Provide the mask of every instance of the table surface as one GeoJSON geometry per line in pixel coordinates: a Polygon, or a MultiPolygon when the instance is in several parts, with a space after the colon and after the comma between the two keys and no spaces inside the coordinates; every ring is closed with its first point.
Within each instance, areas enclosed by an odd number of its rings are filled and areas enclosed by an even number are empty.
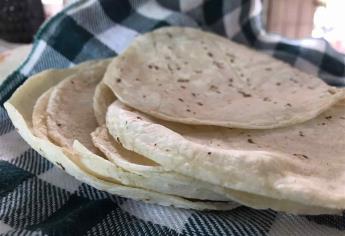
{"type": "Polygon", "coordinates": [[[7,77],[7,76],[11,74],[15,69],[19,67],[22,62],[24,61],[31,51],[32,45],[28,45],[16,44],[9,43],[0,39],[0,85],[7,77]]]}

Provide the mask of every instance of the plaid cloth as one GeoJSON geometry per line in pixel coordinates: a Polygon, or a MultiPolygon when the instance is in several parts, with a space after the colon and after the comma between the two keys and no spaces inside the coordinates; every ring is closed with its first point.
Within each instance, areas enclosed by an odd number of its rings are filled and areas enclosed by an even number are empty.
{"type": "MultiPolygon", "coordinates": [[[[227,212],[201,212],[153,205],[122,198],[102,192],[76,180],[54,166],[29,147],[15,131],[4,109],[0,107],[0,233],[7,235],[345,235],[345,216],[296,216],[268,210],[256,210],[242,206],[227,212]]],[[[176,1],[158,0],[154,1],[136,0],[82,0],[72,4],[42,26],[37,35],[32,52],[26,61],[0,86],[0,104],[6,101],[20,84],[24,82],[29,76],[46,69],[69,67],[89,59],[115,56],[123,51],[135,36],[159,27],[171,25],[182,25],[202,28],[222,35],[236,41],[259,49],[306,71],[317,75],[330,84],[340,86],[345,85],[344,56],[337,53],[323,40],[308,39],[300,40],[290,40],[265,32],[261,20],[262,6],[260,0],[186,0],[176,1]]]]}

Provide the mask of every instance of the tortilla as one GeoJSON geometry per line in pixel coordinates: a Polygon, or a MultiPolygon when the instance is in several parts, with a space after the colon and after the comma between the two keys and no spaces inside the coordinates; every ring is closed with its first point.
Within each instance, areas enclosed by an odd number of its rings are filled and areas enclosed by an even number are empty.
{"type": "MultiPolygon", "coordinates": [[[[78,153],[79,158],[74,161],[79,165],[82,166],[95,176],[109,181],[111,177],[125,184],[152,190],[168,194],[172,194],[183,197],[206,200],[225,201],[230,201],[225,197],[211,191],[198,181],[189,177],[185,177],[175,173],[162,173],[154,175],[139,175],[126,171],[111,163],[107,163],[100,155],[92,155],[92,153],[99,154],[92,142],[90,133],[98,127],[95,117],[93,113],[92,100],[96,86],[100,81],[102,77],[102,67],[99,67],[99,73],[88,74],[81,73],[67,78],[56,86],[51,94],[47,108],[48,115],[47,120],[48,132],[48,136],[60,145],[67,148],[72,149],[78,153]],[[112,170],[112,175],[106,174],[102,174],[102,169],[112,170]],[[80,141],[77,145],[73,145],[74,140],[80,141]]],[[[127,151],[119,145],[115,149],[110,151],[115,151],[112,155],[124,160],[131,159],[133,153],[127,151]]],[[[148,164],[152,165],[152,161],[147,158],[148,164]]],[[[137,162],[141,164],[144,162],[137,162]]]]}
{"type": "Polygon", "coordinates": [[[77,74],[92,66],[102,66],[104,61],[96,62],[92,62],[84,63],[74,68],[61,70],[49,70],[38,74],[28,79],[13,95],[4,105],[16,129],[26,142],[35,150],[54,164],[79,180],[84,182],[100,190],[106,191],[110,193],[137,200],[141,200],[146,202],[168,206],[172,206],[202,210],[206,209],[223,210],[230,209],[237,206],[230,203],[200,201],[190,200],[175,196],[123,185],[119,182],[114,181],[110,182],[97,178],[71,160],[79,158],[75,153],[68,149],[56,145],[50,141],[48,137],[44,138],[40,138],[34,135],[32,129],[32,121],[33,109],[37,100],[43,93],[51,88],[67,77],[73,74],[77,74]]]}
{"type": "Polygon", "coordinates": [[[71,148],[74,140],[78,140],[93,152],[97,152],[91,140],[90,134],[98,125],[96,118],[92,109],[93,96],[96,86],[101,81],[109,61],[105,61],[104,63],[71,76],[58,84],[53,90],[48,103],[47,110],[47,124],[49,137],[59,145],[71,148]]]}
{"type": "MultiPolygon", "coordinates": [[[[283,211],[296,214],[319,214],[323,213],[325,214],[329,213],[338,214],[342,211],[331,209],[326,209],[318,207],[312,206],[308,206],[289,201],[270,198],[248,193],[220,187],[215,185],[212,185],[207,183],[203,183],[205,189],[206,188],[211,189],[215,192],[227,197],[227,198],[245,205],[258,209],[265,209],[269,208],[280,211],[283,211]]],[[[141,172],[141,176],[150,176],[151,179],[170,179],[169,183],[175,179],[176,181],[181,180],[184,176],[171,173],[170,171],[166,171],[162,170],[162,167],[158,168],[161,170],[154,172],[153,170],[156,168],[151,167],[151,171],[147,171],[149,166],[141,165],[137,163],[133,162],[134,167],[130,165],[129,166],[134,169],[134,172],[141,172]]],[[[118,146],[115,142],[111,142],[111,138],[105,133],[106,129],[103,127],[97,129],[100,136],[97,141],[101,144],[100,148],[106,156],[114,156],[114,158],[118,159],[118,146]]],[[[200,185],[200,182],[190,183],[190,181],[186,181],[186,187],[196,186],[200,185]]],[[[120,152],[130,152],[122,148],[121,148],[120,152]]],[[[128,163],[124,161],[127,165],[124,166],[124,170],[128,168],[128,163]]],[[[139,157],[141,155],[135,154],[139,157]]],[[[94,163],[93,166],[97,166],[94,163]]],[[[176,191],[179,188],[175,188],[176,191]]],[[[110,169],[108,168],[102,168],[105,169],[110,169]]]]}
{"type": "Polygon", "coordinates": [[[119,139],[125,148],[147,157],[160,164],[167,170],[171,170],[224,187],[278,199],[284,199],[308,205],[312,205],[329,208],[345,209],[345,148],[345,101],[340,102],[316,118],[307,122],[285,128],[262,130],[249,130],[233,129],[211,126],[192,126],[162,121],[143,114],[116,101],[108,109],[106,120],[108,130],[112,136],[119,139]]]}
{"type": "Polygon", "coordinates": [[[48,103],[52,90],[53,89],[50,89],[45,92],[39,97],[34,105],[32,115],[32,120],[33,134],[38,137],[46,139],[48,136],[48,129],[46,123],[47,113],[46,109],[48,105],[48,103]]]}
{"type": "MultiPolygon", "coordinates": [[[[70,154],[69,157],[78,167],[101,180],[118,184],[120,182],[129,186],[142,186],[146,188],[156,190],[159,186],[159,190],[163,192],[168,192],[179,195],[196,196],[199,198],[213,197],[218,196],[213,193],[210,194],[210,189],[219,192],[218,199],[220,200],[229,199],[221,196],[228,195],[230,199],[258,208],[271,208],[294,213],[306,213],[310,214],[329,213],[339,213],[337,210],[312,207],[302,205],[287,201],[281,201],[274,199],[262,197],[231,190],[226,190],[222,188],[190,179],[183,176],[168,172],[153,174],[151,172],[149,176],[132,174],[124,171],[112,163],[91,152],[76,140],[73,146],[74,155],[71,149],[65,149],[65,153],[70,154]]],[[[41,109],[38,111],[33,110],[33,114],[38,113],[48,116],[46,112],[48,103],[40,100],[47,99],[57,101],[54,97],[47,97],[45,93],[37,100],[35,107],[41,109]]],[[[205,201],[200,207],[215,208],[220,209],[220,206],[224,206],[224,209],[230,209],[237,206],[232,202],[222,203],[205,201]],[[206,203],[209,205],[204,205],[206,203]]],[[[88,96],[78,96],[86,91],[78,91],[79,93],[70,93],[69,101],[74,101],[75,106],[79,105],[77,100],[81,98],[89,100],[88,96]]],[[[74,77],[68,77],[56,87],[61,91],[65,91],[62,85],[69,86],[70,82],[74,77]]],[[[76,132],[74,122],[69,122],[63,131],[66,133],[69,130],[76,132]]],[[[78,79],[74,80],[75,84],[81,84],[82,77],[82,73],[78,73],[78,79]]],[[[42,116],[38,116],[41,125],[46,126],[46,122],[42,116]]],[[[71,108],[68,104],[64,104],[64,108],[68,108],[73,112],[78,107],[71,108]]],[[[75,132],[79,135],[88,136],[86,133],[75,132]]],[[[199,202],[197,199],[192,200],[188,199],[188,201],[193,201],[195,204],[199,202]]],[[[61,110],[60,111],[68,116],[68,112],[61,110]]],[[[92,90],[85,90],[89,93],[92,94],[92,90]]],[[[88,103],[89,109],[91,109],[91,103],[88,103]]],[[[66,89],[67,93],[71,91],[66,89]]],[[[85,137],[81,139],[85,141],[85,137]]],[[[39,122],[33,122],[34,124],[39,122]]],[[[68,144],[65,146],[68,148],[68,144]]]]}
{"type": "Polygon", "coordinates": [[[95,93],[93,97],[93,108],[98,124],[101,125],[105,124],[105,115],[108,107],[116,98],[110,88],[102,82],[100,82],[97,86],[95,90],[95,93]]]}
{"type": "Polygon", "coordinates": [[[112,90],[118,99],[125,104],[138,110],[164,120],[190,124],[199,124],[241,128],[264,129],[291,125],[312,119],[344,97],[344,90],[328,86],[321,80],[313,76],[302,72],[285,63],[216,35],[191,28],[171,27],[165,27],[137,37],[128,49],[110,64],[103,80],[112,90]]]}

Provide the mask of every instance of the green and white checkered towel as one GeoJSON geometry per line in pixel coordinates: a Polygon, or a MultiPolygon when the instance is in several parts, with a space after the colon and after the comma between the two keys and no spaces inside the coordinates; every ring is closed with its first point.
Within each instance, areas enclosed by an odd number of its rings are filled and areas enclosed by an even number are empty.
{"type": "MultiPolygon", "coordinates": [[[[226,212],[201,212],[147,204],[111,195],[97,190],[76,180],[51,164],[28,146],[15,131],[4,109],[0,106],[0,233],[7,235],[304,235],[345,235],[345,216],[297,216],[280,213],[270,210],[256,210],[242,206],[226,212]]],[[[345,57],[335,51],[323,40],[310,39],[298,40],[288,40],[277,35],[268,34],[264,29],[261,20],[262,6],[260,0],[102,0],[81,0],[70,5],[60,13],[44,24],[36,36],[33,50],[23,65],[10,76],[0,87],[0,104],[7,100],[19,85],[23,83],[29,76],[46,69],[68,67],[89,59],[115,56],[123,51],[135,36],[159,27],[171,25],[182,25],[201,28],[211,31],[270,54],[310,73],[316,74],[331,85],[345,86],[345,57]]]]}

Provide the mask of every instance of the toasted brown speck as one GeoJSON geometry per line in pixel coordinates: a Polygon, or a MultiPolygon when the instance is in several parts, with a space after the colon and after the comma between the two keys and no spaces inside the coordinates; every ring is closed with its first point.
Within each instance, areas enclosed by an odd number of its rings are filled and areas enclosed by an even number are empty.
{"type": "Polygon", "coordinates": [[[185,89],[186,89],[186,86],[182,85],[181,84],[180,88],[185,89]]]}
{"type": "Polygon", "coordinates": [[[191,93],[193,97],[196,97],[197,96],[196,93],[193,92],[191,93]]]}
{"type": "Polygon", "coordinates": [[[217,61],[213,61],[213,63],[217,68],[221,69],[225,68],[224,67],[223,63],[217,61]]]}
{"type": "Polygon", "coordinates": [[[327,116],[324,118],[328,120],[332,119],[332,116],[327,116]]]}
{"type": "Polygon", "coordinates": [[[144,98],[146,98],[146,95],[141,96],[144,98]]]}
{"type": "Polygon", "coordinates": [[[178,98],[179,101],[183,102],[185,101],[181,98],[178,98]]]}
{"type": "Polygon", "coordinates": [[[136,118],[140,120],[142,120],[142,118],[138,116],[136,118]]]}
{"type": "Polygon", "coordinates": [[[251,97],[251,94],[249,94],[243,91],[239,90],[238,89],[238,93],[239,93],[244,97],[251,97]]]}
{"type": "Polygon", "coordinates": [[[247,139],[247,142],[253,144],[255,144],[253,140],[251,139],[247,139]]]}
{"type": "Polygon", "coordinates": [[[189,79],[178,79],[177,82],[184,83],[188,83],[189,81],[189,79]]]}
{"type": "Polygon", "coordinates": [[[119,77],[116,81],[118,83],[120,83],[122,81],[119,77]]]}
{"type": "Polygon", "coordinates": [[[191,112],[191,110],[190,109],[186,109],[187,112],[191,112]]]}
{"type": "Polygon", "coordinates": [[[209,89],[215,91],[213,90],[218,90],[218,87],[214,85],[211,85],[209,88],[209,89]]]}
{"type": "Polygon", "coordinates": [[[148,65],[148,68],[151,69],[154,67],[152,65],[148,65]]]}
{"type": "Polygon", "coordinates": [[[309,159],[307,155],[301,154],[292,154],[295,156],[300,158],[309,159]]]}
{"type": "Polygon", "coordinates": [[[268,97],[264,97],[263,100],[264,101],[270,101],[272,100],[268,97]]]}
{"type": "Polygon", "coordinates": [[[210,155],[213,153],[211,152],[206,153],[209,155],[210,155]]]}
{"type": "Polygon", "coordinates": [[[282,83],[278,82],[277,81],[276,86],[280,86],[281,84],[282,83]]]}
{"type": "Polygon", "coordinates": [[[199,102],[196,103],[200,106],[203,106],[203,103],[199,102]]]}
{"type": "Polygon", "coordinates": [[[63,125],[61,123],[57,123],[57,126],[60,127],[63,125]]]}
{"type": "Polygon", "coordinates": [[[265,68],[266,71],[270,71],[273,70],[269,67],[265,68]]]}
{"type": "Polygon", "coordinates": [[[198,74],[202,73],[202,70],[195,70],[194,72],[198,74]]]}
{"type": "Polygon", "coordinates": [[[292,106],[290,103],[286,103],[285,106],[289,107],[293,107],[292,106]]]}
{"type": "Polygon", "coordinates": [[[214,55],[210,52],[208,52],[207,55],[212,58],[213,56],[214,55]]]}
{"type": "Polygon", "coordinates": [[[157,146],[157,143],[155,143],[154,146],[157,146]]]}
{"type": "Polygon", "coordinates": [[[339,118],[345,120],[345,117],[341,117],[339,118]]]}
{"type": "Polygon", "coordinates": [[[168,152],[171,150],[167,149],[164,151],[168,152]]]}
{"type": "Polygon", "coordinates": [[[140,79],[138,78],[135,79],[136,81],[140,81],[140,79]]]}
{"type": "Polygon", "coordinates": [[[299,136],[304,137],[305,136],[303,132],[301,131],[299,131],[299,136]]]}

